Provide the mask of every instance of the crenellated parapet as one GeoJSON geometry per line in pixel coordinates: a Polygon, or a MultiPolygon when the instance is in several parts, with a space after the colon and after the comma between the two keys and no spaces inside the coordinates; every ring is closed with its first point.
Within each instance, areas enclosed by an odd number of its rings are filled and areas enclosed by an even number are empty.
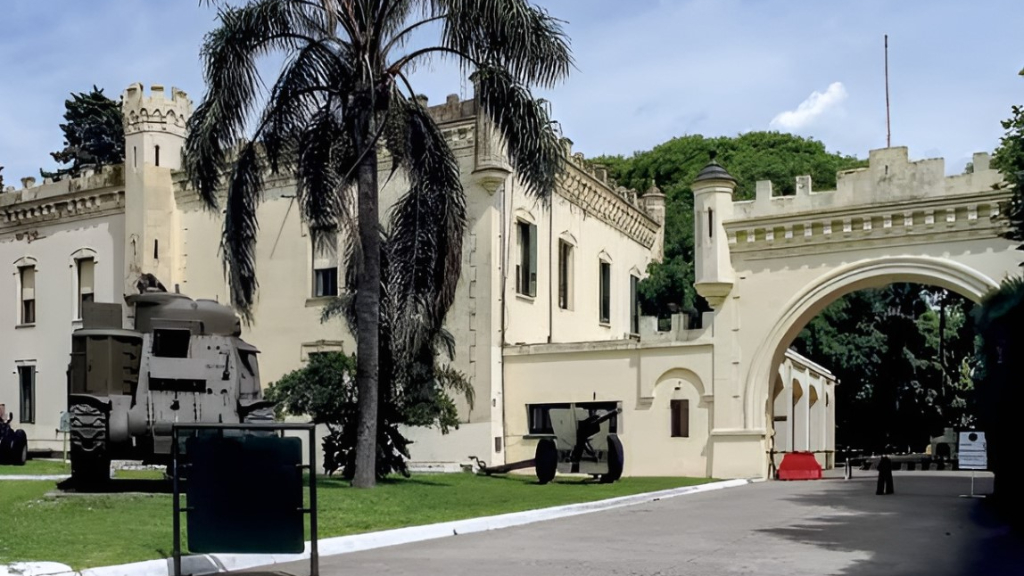
{"type": "Polygon", "coordinates": [[[900,239],[900,243],[933,242],[938,238],[970,237],[982,238],[999,236],[1006,224],[1000,219],[1001,207],[1012,196],[999,172],[991,168],[989,154],[974,154],[972,173],[946,177],[944,159],[932,159],[910,162],[905,146],[871,151],[868,167],[841,172],[837,176],[837,190],[814,192],[810,176],[797,176],[795,196],[774,196],[771,181],[758,181],[755,200],[734,203],[732,216],[725,224],[732,253],[756,259],[759,252],[785,250],[798,253],[818,251],[826,243],[832,251],[845,244],[852,248],[900,239]]]}
{"type": "Polygon", "coordinates": [[[53,182],[47,178],[42,184],[0,194],[0,235],[17,232],[52,222],[66,222],[103,216],[124,211],[124,169],[119,165],[105,167],[97,172],[88,169],[81,177],[53,182]]]}
{"type": "Polygon", "coordinates": [[[192,112],[192,102],[185,92],[175,87],[171,87],[171,93],[168,99],[163,85],[152,85],[148,97],[141,83],[135,83],[128,87],[122,95],[122,107],[125,135],[129,136],[140,132],[165,132],[185,137],[187,121],[192,112]]]}

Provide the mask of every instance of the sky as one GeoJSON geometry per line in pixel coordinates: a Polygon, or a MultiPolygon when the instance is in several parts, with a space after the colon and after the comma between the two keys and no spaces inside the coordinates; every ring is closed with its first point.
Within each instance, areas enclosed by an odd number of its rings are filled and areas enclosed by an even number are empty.
{"type": "MultiPolygon", "coordinates": [[[[533,0],[566,23],[577,65],[570,77],[554,89],[535,93],[551,101],[553,114],[577,150],[589,157],[604,154],[631,155],[683,134],[734,135],[755,130],[777,130],[820,139],[830,151],[863,157],[886,144],[886,127],[883,36],[888,34],[892,145],[909,147],[911,159],[945,157],[947,173],[959,173],[974,152],[995,149],[1012,105],[1024,102],[1024,79],[1016,75],[1024,66],[1024,3],[1019,0],[846,0],[533,0]]],[[[216,11],[197,0],[132,1],[116,0],[4,0],[0,12],[0,163],[7,186],[56,166],[49,153],[63,147],[59,125],[68,93],[88,91],[94,84],[116,99],[131,82],[180,87],[198,104],[205,90],[198,56],[204,35],[216,26],[216,11]]],[[[416,89],[436,104],[452,93],[471,98],[470,89],[452,66],[441,61],[420,69],[413,78],[416,89]]]]}

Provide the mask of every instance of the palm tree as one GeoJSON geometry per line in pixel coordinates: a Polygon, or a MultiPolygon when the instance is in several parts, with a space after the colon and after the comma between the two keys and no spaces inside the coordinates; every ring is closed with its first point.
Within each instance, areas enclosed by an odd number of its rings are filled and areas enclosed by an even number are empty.
{"type": "Polygon", "coordinates": [[[254,251],[258,226],[256,214],[267,176],[284,172],[294,174],[301,213],[317,246],[339,230],[349,232],[357,345],[357,384],[360,414],[354,486],[373,487],[377,404],[382,234],[387,234],[397,261],[388,287],[407,310],[439,327],[453,300],[459,274],[465,218],[465,202],[457,162],[436,124],[416,97],[408,75],[431,58],[455,60],[474,81],[478,106],[501,135],[509,162],[529,192],[544,199],[551,194],[564,164],[560,141],[542,104],[532,96],[531,88],[550,87],[567,76],[574,62],[560,22],[526,0],[251,0],[242,7],[218,6],[219,27],[206,36],[202,50],[207,93],[191,118],[184,153],[189,181],[209,208],[218,209],[220,191],[225,191],[222,253],[233,305],[250,322],[257,289],[254,251]],[[388,223],[381,224],[378,195],[378,150],[382,145],[393,156],[392,170],[406,173],[410,189],[393,207],[388,223]],[[285,53],[287,61],[258,114],[261,82],[256,60],[270,53],[285,53]],[[438,34],[435,43],[403,52],[412,37],[434,30],[438,34]]]}

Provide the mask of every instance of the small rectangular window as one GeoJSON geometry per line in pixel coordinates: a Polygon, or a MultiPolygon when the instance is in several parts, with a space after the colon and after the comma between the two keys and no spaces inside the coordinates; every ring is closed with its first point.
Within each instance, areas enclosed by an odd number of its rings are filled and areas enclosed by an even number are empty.
{"type": "Polygon", "coordinates": [[[160,147],[161,146],[158,145],[154,146],[155,158],[155,166],[159,167],[160,165],[160,147]]]}
{"type": "Polygon", "coordinates": [[[153,355],[158,357],[179,358],[188,358],[190,336],[191,334],[189,330],[175,329],[157,329],[153,331],[153,355]]]}
{"type": "Polygon", "coordinates": [[[566,310],[571,309],[572,303],[572,272],[573,246],[567,242],[560,240],[559,242],[558,265],[559,269],[558,302],[559,308],[566,310]]]}
{"type": "Polygon", "coordinates": [[[517,231],[517,242],[519,250],[519,262],[516,268],[516,287],[517,293],[535,298],[537,285],[537,227],[527,222],[517,221],[516,225],[517,231]]]}
{"type": "Polygon", "coordinates": [[[76,261],[78,282],[77,293],[77,311],[76,318],[81,320],[84,303],[94,301],[94,294],[95,262],[93,258],[81,258],[76,261]]]}
{"type": "Polygon", "coordinates": [[[602,324],[606,324],[610,323],[610,288],[611,284],[610,263],[601,261],[599,269],[599,320],[602,324]]]}
{"type": "Polygon", "coordinates": [[[713,209],[708,209],[708,237],[713,239],[714,224],[713,209]]]}
{"type": "Polygon", "coordinates": [[[638,287],[640,279],[634,275],[630,275],[630,282],[631,330],[631,334],[639,334],[640,330],[640,311],[638,287]]]}
{"type": "Polygon", "coordinates": [[[29,325],[36,323],[36,312],[35,283],[36,272],[35,268],[31,266],[19,268],[19,275],[21,291],[20,324],[29,325]]]}
{"type": "Polygon", "coordinates": [[[689,438],[689,400],[682,399],[678,400],[675,399],[670,401],[671,415],[671,437],[689,438]]]}
{"type": "Polygon", "coordinates": [[[313,268],[314,272],[314,297],[333,297],[338,295],[338,275],[339,270],[337,238],[336,234],[325,234],[318,246],[314,246],[313,268]]]}
{"type": "Polygon", "coordinates": [[[20,398],[19,409],[19,422],[31,424],[35,422],[35,408],[36,404],[35,387],[35,366],[19,366],[17,370],[18,372],[20,398]]]}

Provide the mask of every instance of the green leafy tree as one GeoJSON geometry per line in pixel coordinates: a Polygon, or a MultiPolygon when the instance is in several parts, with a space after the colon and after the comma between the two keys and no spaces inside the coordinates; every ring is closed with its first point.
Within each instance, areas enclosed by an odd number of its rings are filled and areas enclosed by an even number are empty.
{"type": "Polygon", "coordinates": [[[964,298],[948,291],[909,284],[894,284],[884,288],[858,291],[840,298],[811,320],[792,344],[797,351],[829,367],[841,382],[837,389],[837,440],[839,444],[879,452],[889,447],[920,450],[946,426],[961,426],[971,422],[974,414],[973,367],[973,323],[968,313],[972,304],[964,298]]]}
{"type": "Polygon", "coordinates": [[[788,195],[795,193],[795,176],[810,174],[815,185],[826,190],[834,188],[838,171],[866,165],[854,157],[830,153],[820,141],[777,132],[751,132],[739,136],[708,138],[698,135],[683,136],[659,145],[649,151],[636,153],[630,157],[610,156],[595,158],[593,162],[607,166],[611,175],[620,185],[639,190],[647,190],[655,183],[666,196],[665,257],[663,262],[650,264],[647,277],[640,285],[641,304],[643,311],[663,318],[679,310],[701,311],[709,309],[693,288],[693,195],[690,186],[699,171],[707,164],[710,152],[717,151],[717,159],[738,181],[735,200],[753,199],[757,180],[772,180],[775,194],[788,195]]]}
{"type": "Polygon", "coordinates": [[[525,0],[251,0],[241,7],[219,7],[219,27],[207,36],[202,51],[207,93],[190,120],[184,160],[190,181],[208,207],[218,209],[221,191],[226,190],[222,247],[233,303],[249,320],[257,289],[255,263],[256,211],[268,174],[293,173],[302,214],[316,244],[338,229],[352,230],[353,281],[359,417],[354,486],[373,487],[380,356],[382,237],[391,244],[394,274],[390,286],[401,315],[420,318],[425,334],[400,334],[409,340],[429,341],[441,326],[453,300],[460,273],[462,242],[466,223],[465,202],[457,160],[435,122],[415,96],[408,74],[437,57],[458,62],[474,81],[477,105],[503,139],[509,160],[529,194],[548,198],[563,167],[562,146],[543,105],[532,96],[531,88],[555,86],[572,68],[571,52],[560,22],[525,0]],[[392,156],[391,170],[404,173],[409,186],[382,226],[379,206],[378,145],[384,145],[392,156]],[[288,58],[261,112],[256,112],[261,83],[256,60],[269,53],[282,53],[288,58]]]}
{"type": "Polygon", "coordinates": [[[1024,339],[1020,327],[1024,325],[1024,278],[1016,277],[1004,280],[999,288],[986,296],[974,313],[979,335],[979,361],[975,376],[978,388],[980,428],[986,431],[990,467],[995,474],[994,494],[1014,522],[1024,525],[1024,497],[1017,486],[1015,462],[1018,458],[1017,440],[1018,434],[1019,408],[1024,400],[1024,388],[1020,384],[1020,376],[1024,369],[1024,339]]]}
{"type": "MultiPolygon", "coordinates": [[[[1024,106],[1014,105],[1011,109],[1012,114],[1010,118],[1001,122],[1005,132],[992,160],[993,167],[999,170],[1012,189],[1013,195],[1006,214],[1011,226],[1010,230],[1005,234],[1007,238],[1017,241],[1024,241],[1024,106]]],[[[1024,70],[1019,74],[1024,75],[1024,70]]]]}
{"type": "MultiPolygon", "coordinates": [[[[289,373],[267,388],[266,399],[276,402],[279,417],[285,412],[309,416],[314,423],[325,425],[328,433],[323,442],[323,468],[328,475],[339,471],[344,478],[350,480],[354,477],[358,426],[358,392],[355,382],[356,361],[354,357],[337,352],[311,354],[307,365],[289,373]]],[[[457,429],[460,423],[454,401],[448,392],[468,394],[468,400],[472,400],[472,389],[464,375],[447,365],[437,369],[436,394],[429,399],[406,393],[398,386],[383,387],[379,405],[375,473],[377,480],[395,472],[408,477],[409,441],[401,434],[400,425],[437,427],[446,435],[452,427],[457,429]]]]}
{"type": "Polygon", "coordinates": [[[71,95],[71,99],[65,101],[65,123],[59,124],[64,136],[64,149],[50,154],[59,164],[70,165],[51,172],[40,169],[41,177],[58,180],[66,176],[78,177],[84,168],[123,163],[125,157],[123,119],[120,103],[106,97],[102,90],[94,86],[91,92],[84,92],[71,95]]]}

